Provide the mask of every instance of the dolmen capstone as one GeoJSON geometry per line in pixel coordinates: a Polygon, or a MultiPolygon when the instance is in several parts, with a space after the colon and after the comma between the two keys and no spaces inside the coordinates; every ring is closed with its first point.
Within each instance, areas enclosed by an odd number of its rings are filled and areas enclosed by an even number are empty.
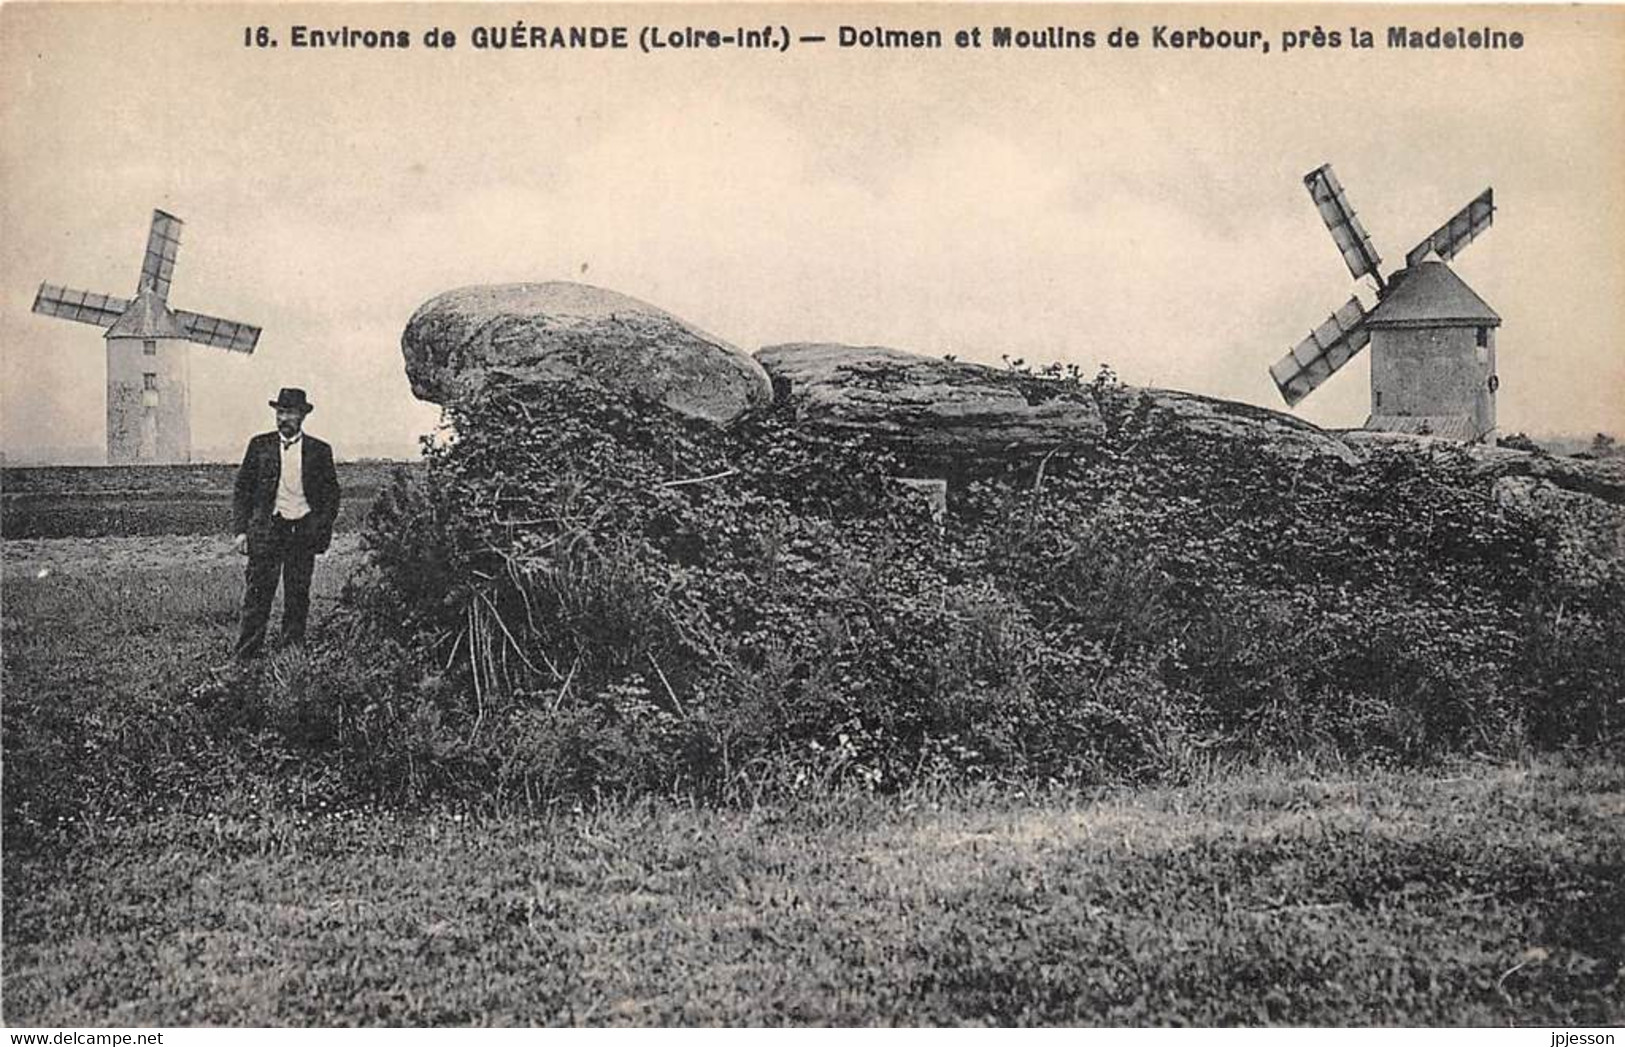
{"type": "Polygon", "coordinates": [[[442,405],[495,371],[524,379],[590,381],[608,389],[631,391],[684,415],[722,425],[772,401],[772,386],[760,365],[750,355],[660,309],[620,293],[579,283],[555,282],[473,286],[445,292],[422,304],[409,320],[402,337],[402,350],[412,390],[417,398],[442,405]]]}
{"type": "Polygon", "coordinates": [[[1086,395],[1069,395],[1059,384],[983,365],[920,355],[888,347],[816,343],[793,343],[762,347],[755,356],[778,388],[789,395],[801,424],[833,430],[863,431],[922,454],[955,457],[966,454],[999,456],[1049,448],[1096,436],[1104,429],[1097,405],[1086,395]]]}

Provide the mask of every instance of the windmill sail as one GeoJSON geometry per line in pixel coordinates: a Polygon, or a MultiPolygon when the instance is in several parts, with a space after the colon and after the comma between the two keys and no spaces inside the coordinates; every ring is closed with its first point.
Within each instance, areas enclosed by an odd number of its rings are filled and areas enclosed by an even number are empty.
{"type": "Polygon", "coordinates": [[[1417,265],[1431,250],[1444,260],[1452,258],[1491,226],[1495,210],[1493,188],[1488,188],[1438,229],[1406,254],[1407,267],[1417,265]]]}
{"type": "Polygon", "coordinates": [[[143,261],[139,289],[133,300],[42,283],[33,306],[34,312],[108,328],[107,338],[157,339],[177,338],[241,353],[253,353],[262,330],[257,326],[181,310],[170,310],[166,301],[179,247],[182,221],[160,210],[154,211],[143,261]]]}
{"type": "Polygon", "coordinates": [[[129,308],[131,301],[106,295],[42,283],[32,307],[33,312],[106,328],[112,326],[129,308]]]}
{"type": "Polygon", "coordinates": [[[1357,297],[1353,297],[1286,355],[1270,367],[1270,373],[1287,404],[1295,405],[1342,367],[1370,341],[1370,331],[1364,326],[1367,314],[1357,297]]]}
{"type": "Polygon", "coordinates": [[[173,315],[178,322],[186,340],[242,353],[253,353],[262,329],[258,327],[181,310],[173,310],[173,315]]]}
{"type": "Polygon", "coordinates": [[[154,210],[141,271],[139,291],[154,291],[161,300],[167,300],[180,241],[181,220],[160,210],[154,210]]]}
{"type": "Polygon", "coordinates": [[[1381,260],[1371,243],[1369,235],[1357,217],[1330,165],[1326,164],[1306,175],[1304,182],[1324,222],[1353,277],[1357,279],[1369,274],[1376,278],[1380,286],[1383,282],[1378,269],[1381,260]]]}

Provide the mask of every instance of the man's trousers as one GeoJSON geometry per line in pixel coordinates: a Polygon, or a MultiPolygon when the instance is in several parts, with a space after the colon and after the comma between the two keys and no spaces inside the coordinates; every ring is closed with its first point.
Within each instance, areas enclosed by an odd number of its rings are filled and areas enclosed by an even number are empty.
{"type": "Polygon", "coordinates": [[[283,608],[280,642],[285,645],[303,642],[308,613],[310,588],[316,550],[310,535],[312,517],[306,516],[294,522],[272,517],[267,528],[251,535],[240,634],[235,654],[240,659],[256,656],[263,647],[271,607],[280,576],[283,589],[283,608]]]}

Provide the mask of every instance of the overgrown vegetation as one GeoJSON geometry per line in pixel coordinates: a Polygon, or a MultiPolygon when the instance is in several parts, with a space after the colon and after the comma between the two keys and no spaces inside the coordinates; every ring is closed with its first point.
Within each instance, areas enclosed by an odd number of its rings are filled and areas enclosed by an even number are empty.
{"type": "Polygon", "coordinates": [[[555,798],[654,792],[741,797],[822,787],[837,779],[886,790],[931,779],[1044,783],[1177,780],[1210,753],[1315,754],[1385,765],[1616,741],[1625,711],[1625,591],[1619,563],[1563,564],[1541,524],[1495,502],[1470,480],[1465,458],[1374,450],[1363,464],[1284,458],[1259,442],[1207,437],[1166,420],[1105,376],[1087,384],[1074,375],[1016,375],[1039,395],[1095,396],[1109,424],[1106,434],[1033,461],[960,463],[945,520],[890,478],[910,471],[891,450],[860,438],[818,435],[775,413],[722,432],[577,387],[496,383],[448,412],[454,437],[429,445],[424,479],[399,478],[376,503],[366,535],[372,566],[351,584],[342,641],[316,656],[292,686],[304,743],[340,758],[354,789],[405,799],[441,794],[536,805],[555,798]]]}

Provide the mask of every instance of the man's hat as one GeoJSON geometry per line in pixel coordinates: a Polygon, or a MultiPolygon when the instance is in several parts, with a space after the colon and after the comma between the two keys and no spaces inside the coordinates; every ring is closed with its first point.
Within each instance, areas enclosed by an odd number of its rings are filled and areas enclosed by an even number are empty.
{"type": "Polygon", "coordinates": [[[314,405],[307,400],[305,391],[301,388],[285,387],[279,390],[278,398],[273,401],[268,401],[269,406],[279,409],[295,409],[307,414],[314,410],[314,405]]]}

